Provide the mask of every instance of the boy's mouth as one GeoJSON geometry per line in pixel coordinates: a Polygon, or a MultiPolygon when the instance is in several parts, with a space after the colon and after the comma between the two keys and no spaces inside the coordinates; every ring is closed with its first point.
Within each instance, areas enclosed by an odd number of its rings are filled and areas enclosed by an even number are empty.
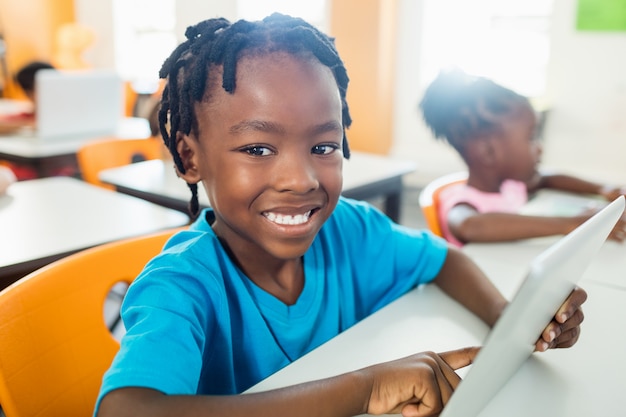
{"type": "Polygon", "coordinates": [[[314,210],[310,210],[302,214],[293,215],[283,214],[271,212],[264,212],[263,215],[270,221],[277,224],[284,225],[298,225],[306,223],[309,219],[313,211],[314,210]]]}

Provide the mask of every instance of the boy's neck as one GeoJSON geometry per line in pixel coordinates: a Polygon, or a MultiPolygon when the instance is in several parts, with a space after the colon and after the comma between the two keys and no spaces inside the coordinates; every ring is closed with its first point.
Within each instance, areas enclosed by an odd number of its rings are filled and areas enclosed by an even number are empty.
{"type": "Polygon", "coordinates": [[[287,305],[292,305],[296,303],[304,287],[304,274],[303,257],[297,260],[284,262],[272,268],[265,265],[261,268],[254,270],[244,270],[245,275],[258,286],[287,305]]]}

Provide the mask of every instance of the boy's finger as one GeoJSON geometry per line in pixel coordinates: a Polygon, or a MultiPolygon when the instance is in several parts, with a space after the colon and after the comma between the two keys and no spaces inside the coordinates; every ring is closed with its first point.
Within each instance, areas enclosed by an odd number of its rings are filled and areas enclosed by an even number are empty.
{"type": "Polygon", "coordinates": [[[469,365],[473,363],[474,359],[480,350],[480,347],[468,347],[460,349],[444,352],[438,354],[441,359],[445,361],[448,366],[454,370],[462,368],[469,365]]]}
{"type": "Polygon", "coordinates": [[[573,315],[576,310],[580,309],[581,305],[586,301],[587,297],[587,293],[580,287],[576,287],[570,294],[566,300],[560,307],[555,316],[556,321],[562,324],[573,315]]]}

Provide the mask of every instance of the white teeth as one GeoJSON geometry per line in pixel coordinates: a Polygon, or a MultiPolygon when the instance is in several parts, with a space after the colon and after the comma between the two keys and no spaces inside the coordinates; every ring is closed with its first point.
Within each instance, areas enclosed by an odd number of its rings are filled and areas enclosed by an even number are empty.
{"type": "Polygon", "coordinates": [[[275,223],[283,225],[297,225],[302,224],[307,222],[311,214],[311,211],[306,212],[306,213],[293,216],[289,215],[285,215],[268,212],[264,213],[265,217],[269,220],[275,223]]]}

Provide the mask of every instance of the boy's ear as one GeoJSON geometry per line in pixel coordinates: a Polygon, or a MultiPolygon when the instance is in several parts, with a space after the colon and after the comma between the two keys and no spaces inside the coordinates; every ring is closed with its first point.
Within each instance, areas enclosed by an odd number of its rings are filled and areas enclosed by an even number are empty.
{"type": "Polygon", "coordinates": [[[191,136],[180,133],[177,136],[177,151],[181,158],[185,171],[183,174],[176,166],[177,175],[188,183],[193,184],[198,183],[201,179],[196,160],[198,155],[197,150],[197,143],[194,138],[190,137],[191,136]]]}

